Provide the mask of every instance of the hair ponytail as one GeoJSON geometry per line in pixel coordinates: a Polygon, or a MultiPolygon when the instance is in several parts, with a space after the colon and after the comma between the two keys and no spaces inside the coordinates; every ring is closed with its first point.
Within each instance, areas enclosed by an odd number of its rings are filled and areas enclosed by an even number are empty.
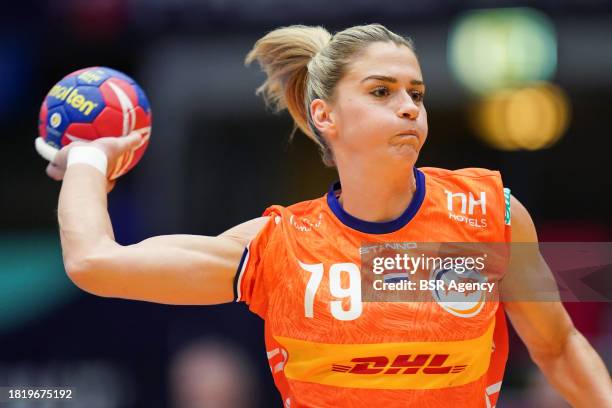
{"type": "Polygon", "coordinates": [[[311,27],[300,25],[294,25],[273,30],[256,42],[253,48],[248,54],[245,61],[247,65],[256,60],[267,75],[267,79],[257,90],[257,95],[261,94],[266,104],[278,112],[284,109],[288,110],[297,126],[308,136],[320,145],[308,124],[308,116],[306,103],[306,92],[308,72],[308,64],[316,54],[324,48],[331,38],[331,34],[325,29],[321,27],[311,27]]]}

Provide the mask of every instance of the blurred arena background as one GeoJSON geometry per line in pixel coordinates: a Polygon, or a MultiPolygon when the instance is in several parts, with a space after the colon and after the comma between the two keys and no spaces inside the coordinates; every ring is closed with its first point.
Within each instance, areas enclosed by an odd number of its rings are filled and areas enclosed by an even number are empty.
{"type": "MultiPolygon", "coordinates": [[[[3,4],[0,29],[0,125],[2,161],[0,207],[0,385],[65,385],[76,387],[81,407],[174,407],[178,408],[267,407],[282,405],[272,383],[263,342],[263,322],[241,304],[210,307],[177,307],[94,297],[78,290],[64,275],[56,223],[56,205],[60,185],[44,175],[45,163],[33,149],[39,106],[50,87],[68,72],[97,64],[125,71],[141,84],[150,98],[154,116],[151,146],[139,166],[120,181],[108,200],[118,242],[128,245],[156,234],[186,233],[212,235],[259,214],[272,202],[285,205],[325,194],[336,173],[323,167],[314,144],[300,134],[289,144],[292,125],[288,114],[272,115],[253,92],[264,77],[256,67],[244,68],[243,60],[254,41],[273,28],[296,23],[322,25],[333,31],[357,24],[378,22],[414,39],[426,82],[430,132],[418,165],[450,168],[483,167],[501,170],[505,183],[533,214],[541,241],[612,241],[610,154],[612,147],[612,2],[601,0],[464,1],[320,0],[293,2],[278,0],[58,0],[51,2],[25,0],[3,4]]],[[[519,339],[514,335],[499,407],[564,407],[536,371],[519,339]]],[[[612,363],[612,309],[609,303],[567,304],[575,322],[611,367],[612,363]]]]}

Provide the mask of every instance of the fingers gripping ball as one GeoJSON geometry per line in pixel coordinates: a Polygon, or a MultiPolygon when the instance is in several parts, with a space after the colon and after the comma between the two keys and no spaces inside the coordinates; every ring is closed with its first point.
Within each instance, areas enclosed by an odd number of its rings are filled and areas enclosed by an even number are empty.
{"type": "Polygon", "coordinates": [[[142,89],[133,79],[118,71],[104,67],[91,67],[76,71],[66,76],[51,89],[42,104],[39,117],[39,137],[36,142],[36,148],[42,156],[51,161],[58,150],[74,141],[83,141],[88,142],[103,137],[121,137],[137,133],[143,138],[138,146],[122,155],[111,170],[110,178],[115,179],[132,169],[140,159],[147,147],[151,131],[152,114],[149,103],[142,89]]]}

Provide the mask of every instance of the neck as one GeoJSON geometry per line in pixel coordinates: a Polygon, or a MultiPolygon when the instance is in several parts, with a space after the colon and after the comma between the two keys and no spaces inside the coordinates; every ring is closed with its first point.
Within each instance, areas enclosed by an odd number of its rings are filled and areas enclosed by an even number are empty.
{"type": "Polygon", "coordinates": [[[405,171],[393,172],[386,174],[378,174],[368,171],[351,168],[345,172],[339,172],[342,190],[338,201],[346,212],[355,217],[364,221],[375,222],[383,222],[395,220],[407,209],[414,195],[416,188],[413,166],[405,171]]]}

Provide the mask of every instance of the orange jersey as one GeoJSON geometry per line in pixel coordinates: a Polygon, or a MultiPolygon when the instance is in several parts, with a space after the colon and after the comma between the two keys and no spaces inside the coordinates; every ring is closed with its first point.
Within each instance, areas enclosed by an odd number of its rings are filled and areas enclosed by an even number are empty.
{"type": "Polygon", "coordinates": [[[507,334],[503,309],[497,301],[481,302],[463,309],[450,307],[441,302],[366,302],[361,299],[359,271],[361,261],[360,248],[366,243],[405,242],[508,242],[510,238],[509,217],[509,192],[504,190],[499,172],[472,168],[453,171],[434,168],[415,168],[416,190],[410,205],[400,217],[390,222],[367,222],[353,217],[344,211],[338,201],[340,186],[336,183],[325,196],[286,207],[272,206],[263,213],[271,219],[246,248],[235,281],[236,300],[247,302],[250,309],[265,320],[265,341],[271,370],[286,407],[407,407],[493,407],[497,400],[507,356],[507,334]]]}

